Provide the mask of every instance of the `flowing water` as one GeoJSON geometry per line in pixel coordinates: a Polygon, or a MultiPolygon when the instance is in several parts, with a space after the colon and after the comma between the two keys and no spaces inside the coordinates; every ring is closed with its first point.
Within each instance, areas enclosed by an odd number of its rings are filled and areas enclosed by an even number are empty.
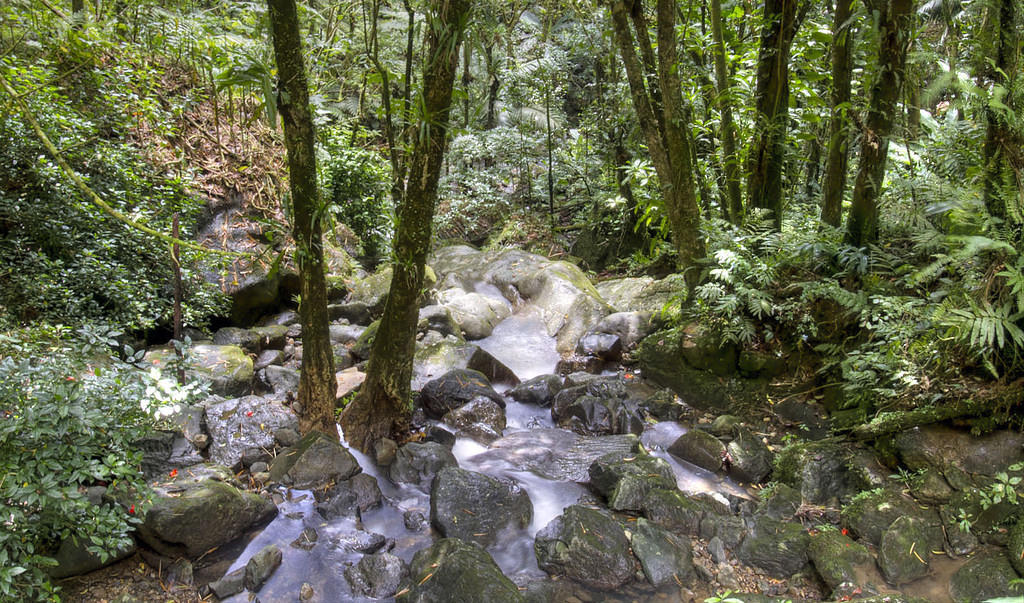
{"type": "MultiPolygon", "coordinates": [[[[429,518],[429,485],[394,484],[369,457],[350,449],[365,472],[377,479],[385,501],[381,508],[365,512],[360,519],[323,519],[316,513],[311,492],[285,490],[278,517],[251,541],[230,569],[242,568],[251,556],[268,544],[277,544],[284,553],[283,563],[258,594],[263,601],[294,601],[303,583],[308,582],[322,601],[355,600],[343,575],[344,568],[362,557],[350,547],[353,537],[375,532],[395,541],[391,552],[409,562],[416,551],[430,545],[432,537],[430,528],[417,532],[406,529],[403,514],[416,511],[429,518]],[[314,528],[321,536],[309,551],[291,545],[306,528],[314,528]]],[[[527,529],[511,530],[488,549],[504,573],[520,584],[547,577],[538,567],[533,550],[534,536],[568,506],[594,497],[580,482],[586,480],[586,470],[595,454],[628,447],[627,436],[585,437],[554,427],[549,409],[507,401],[507,427],[502,438],[487,447],[467,438],[458,438],[453,450],[461,468],[518,481],[533,503],[533,518],[527,529]]],[[[522,380],[554,372],[559,359],[554,338],[548,335],[538,310],[526,305],[499,324],[488,338],[474,342],[509,367],[522,380]]],[[[640,440],[650,452],[670,462],[682,491],[747,495],[738,485],[671,457],[665,450],[686,428],[669,421],[649,427],[640,440]]],[[[248,600],[245,592],[228,600],[240,603],[248,600]]],[[[501,296],[497,289],[477,291],[487,295],[501,296]]],[[[495,384],[497,391],[507,391],[509,384],[495,384]]]]}

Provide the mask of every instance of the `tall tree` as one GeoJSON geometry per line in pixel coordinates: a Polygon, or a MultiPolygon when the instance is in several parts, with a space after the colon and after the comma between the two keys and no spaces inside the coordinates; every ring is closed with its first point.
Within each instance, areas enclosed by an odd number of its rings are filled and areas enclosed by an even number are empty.
{"type": "Polygon", "coordinates": [[[1005,219],[1008,215],[1007,198],[1001,192],[1004,187],[1017,190],[1018,186],[1006,186],[1008,181],[1012,182],[1016,177],[1006,156],[1015,154],[1019,163],[1023,158],[1021,134],[1015,134],[1009,123],[1015,102],[1013,95],[1015,79],[1019,77],[1019,31],[1016,25],[1016,15],[1018,0],[998,0],[994,17],[995,56],[988,74],[993,82],[993,98],[986,107],[986,138],[983,146],[984,168],[984,203],[990,215],[1005,219]]]}
{"type": "Polygon", "coordinates": [[[755,92],[755,118],[753,138],[748,158],[748,208],[769,209],[776,228],[781,228],[783,200],[783,177],[785,143],[789,119],[789,58],[793,39],[810,5],[806,0],[764,0],[755,92]]]}
{"type": "Polygon", "coordinates": [[[859,248],[877,240],[878,218],[877,203],[885,176],[889,142],[892,133],[903,81],[906,53],[912,33],[914,0],[867,0],[866,4],[877,17],[879,48],[876,76],[870,94],[868,114],[863,127],[858,169],[854,188],[852,204],[848,215],[846,241],[859,248]]]}
{"type": "Polygon", "coordinates": [[[446,145],[454,82],[462,34],[469,18],[469,0],[438,0],[427,19],[427,57],[423,71],[419,126],[412,141],[407,180],[400,184],[403,188],[394,243],[393,276],[383,316],[372,345],[366,381],[359,393],[342,415],[341,422],[348,443],[367,453],[380,438],[402,435],[407,430],[411,411],[411,383],[419,300],[424,278],[424,267],[430,244],[432,223],[437,197],[437,188],[446,145]]]}
{"type": "Polygon", "coordinates": [[[850,111],[852,67],[851,53],[854,33],[852,14],[853,0],[835,0],[833,19],[831,59],[831,115],[825,176],[823,184],[821,218],[823,222],[835,227],[840,227],[842,216],[842,201],[845,189],[849,155],[848,148],[851,126],[850,111]]]}
{"type": "Polygon", "coordinates": [[[711,0],[711,27],[714,44],[713,48],[716,80],[717,103],[720,114],[720,134],[722,142],[722,160],[726,185],[727,215],[731,223],[738,224],[743,221],[743,210],[741,186],[741,175],[737,147],[737,134],[732,112],[731,79],[727,63],[727,55],[723,32],[723,20],[720,0],[711,0]]]}
{"type": "Polygon", "coordinates": [[[324,214],[317,183],[317,167],[314,142],[315,138],[295,0],[268,0],[270,22],[279,79],[278,109],[282,119],[288,160],[295,254],[301,278],[299,314],[303,337],[303,354],[298,395],[301,432],[317,430],[337,439],[338,435],[334,416],[335,394],[334,360],[329,335],[329,323],[321,219],[324,214]]]}
{"type": "Polygon", "coordinates": [[[677,13],[674,0],[656,0],[656,47],[651,43],[643,0],[611,0],[611,11],[614,33],[625,68],[635,111],[658,177],[674,245],[678,254],[679,267],[685,271],[686,282],[691,290],[697,283],[700,275],[695,263],[705,256],[705,246],[699,230],[700,213],[695,192],[694,160],[686,133],[688,119],[683,98],[675,26],[677,13]]]}

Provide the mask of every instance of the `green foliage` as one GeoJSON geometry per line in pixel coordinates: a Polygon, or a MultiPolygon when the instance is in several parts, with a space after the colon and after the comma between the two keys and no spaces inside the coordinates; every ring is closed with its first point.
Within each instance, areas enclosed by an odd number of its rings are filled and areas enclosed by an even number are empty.
{"type": "Polygon", "coordinates": [[[321,135],[323,142],[321,147],[325,156],[321,163],[320,175],[324,201],[328,211],[334,218],[350,227],[361,240],[364,254],[376,258],[389,254],[394,225],[394,212],[390,195],[391,175],[388,162],[376,151],[351,145],[354,137],[351,132],[342,128],[334,127],[323,130],[321,135]]]}
{"type": "Polygon", "coordinates": [[[0,336],[0,508],[0,568],[0,599],[53,600],[55,591],[44,574],[60,541],[70,538],[104,559],[131,540],[129,534],[145,507],[147,489],[139,468],[141,456],[133,444],[150,431],[156,417],[166,410],[165,400],[189,401],[192,389],[180,390],[174,383],[156,373],[143,372],[109,354],[120,333],[83,327],[74,338],[66,327],[41,327],[33,331],[19,331],[0,336]],[[120,492],[135,492],[123,505],[109,501],[94,506],[86,497],[86,488],[101,485],[120,492]]]}

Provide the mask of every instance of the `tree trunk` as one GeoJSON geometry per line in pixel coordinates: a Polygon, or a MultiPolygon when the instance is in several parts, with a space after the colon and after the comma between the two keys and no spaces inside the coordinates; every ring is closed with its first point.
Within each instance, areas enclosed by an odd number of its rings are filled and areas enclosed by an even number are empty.
{"type": "Polygon", "coordinates": [[[783,201],[783,174],[785,143],[789,117],[789,59],[792,42],[810,3],[798,0],[765,0],[754,98],[756,106],[754,132],[748,162],[748,208],[760,208],[768,210],[776,228],[781,229],[783,201]]]}
{"type": "Polygon", "coordinates": [[[485,56],[489,83],[487,99],[487,108],[484,126],[484,130],[490,130],[495,128],[497,124],[497,116],[496,112],[497,98],[500,87],[500,81],[497,75],[497,67],[496,62],[493,56],[493,50],[491,46],[485,47],[485,56]]]}
{"type": "Polygon", "coordinates": [[[404,195],[398,210],[398,222],[394,243],[393,277],[383,316],[372,346],[366,380],[360,392],[342,415],[341,422],[347,441],[356,448],[366,453],[383,437],[400,437],[407,431],[411,410],[411,380],[420,292],[422,288],[425,262],[429,249],[438,182],[445,150],[454,81],[462,33],[468,19],[469,0],[442,0],[436,3],[435,13],[428,21],[428,57],[423,74],[422,120],[413,144],[404,195]]]}
{"type": "Polygon", "coordinates": [[[892,132],[903,82],[906,52],[912,26],[913,0],[874,0],[868,2],[869,8],[879,13],[878,23],[880,44],[879,48],[878,73],[871,91],[867,119],[863,130],[859,163],[847,225],[846,242],[857,247],[862,247],[877,240],[878,218],[877,203],[885,176],[889,140],[892,132]]]}
{"type": "Polygon", "coordinates": [[[729,77],[723,31],[723,23],[720,0],[711,0],[711,26],[714,45],[714,51],[717,103],[720,114],[720,132],[722,143],[722,161],[724,169],[726,197],[727,201],[725,208],[728,219],[735,225],[743,222],[743,212],[740,165],[736,150],[736,127],[733,119],[730,75],[729,77]]]}
{"type": "MultiPolygon", "coordinates": [[[[986,138],[983,146],[984,168],[984,188],[983,197],[986,208],[991,216],[1005,220],[1008,214],[1007,200],[1000,190],[1014,177],[1008,166],[1004,149],[1015,144],[1020,149],[1020,140],[1015,141],[1011,130],[1007,124],[1007,117],[989,105],[986,109],[986,138]]],[[[990,70],[990,76],[995,83],[1008,92],[1001,102],[1012,110],[1014,106],[1012,95],[1013,83],[1012,79],[1016,74],[1017,31],[1015,27],[1015,3],[1020,0],[1000,0],[999,5],[995,68],[990,70]]]]}
{"type": "Polygon", "coordinates": [[[852,62],[851,58],[854,32],[851,20],[853,0],[836,0],[833,21],[831,70],[832,80],[831,98],[832,104],[825,176],[822,195],[821,221],[834,227],[839,227],[841,223],[842,202],[845,188],[848,165],[848,147],[851,121],[849,117],[851,94],[852,62]]]}
{"type": "Polygon", "coordinates": [[[288,159],[294,237],[301,281],[301,299],[299,311],[303,338],[303,353],[298,398],[301,433],[320,431],[337,440],[338,435],[335,417],[335,384],[333,351],[330,344],[321,219],[322,211],[317,182],[317,169],[314,143],[315,139],[295,0],[268,0],[275,56],[279,74],[278,108],[282,119],[288,159]]]}
{"type": "Polygon", "coordinates": [[[658,175],[680,268],[684,273],[688,287],[692,291],[699,279],[698,261],[705,256],[704,242],[699,231],[700,213],[695,193],[693,158],[685,132],[687,122],[682,96],[675,26],[675,6],[672,0],[657,0],[657,60],[648,33],[642,4],[639,0],[627,7],[625,0],[613,0],[611,7],[614,32],[625,67],[634,106],[653,164],[658,175]]]}

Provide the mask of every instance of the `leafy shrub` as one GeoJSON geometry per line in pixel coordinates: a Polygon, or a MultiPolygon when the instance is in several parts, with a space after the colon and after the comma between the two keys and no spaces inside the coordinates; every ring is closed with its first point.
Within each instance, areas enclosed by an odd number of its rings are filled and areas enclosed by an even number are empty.
{"type": "Polygon", "coordinates": [[[0,336],[0,524],[0,600],[55,600],[55,590],[46,577],[45,568],[55,565],[52,555],[61,541],[71,538],[102,558],[129,542],[129,534],[145,506],[146,485],[140,470],[141,455],[132,445],[151,429],[165,399],[188,399],[175,384],[157,374],[145,373],[109,354],[116,333],[83,328],[73,340],[65,327],[40,327],[31,332],[22,331],[0,336]],[[100,484],[119,492],[136,492],[128,507],[108,502],[97,506],[86,498],[86,488],[100,484]]]}

